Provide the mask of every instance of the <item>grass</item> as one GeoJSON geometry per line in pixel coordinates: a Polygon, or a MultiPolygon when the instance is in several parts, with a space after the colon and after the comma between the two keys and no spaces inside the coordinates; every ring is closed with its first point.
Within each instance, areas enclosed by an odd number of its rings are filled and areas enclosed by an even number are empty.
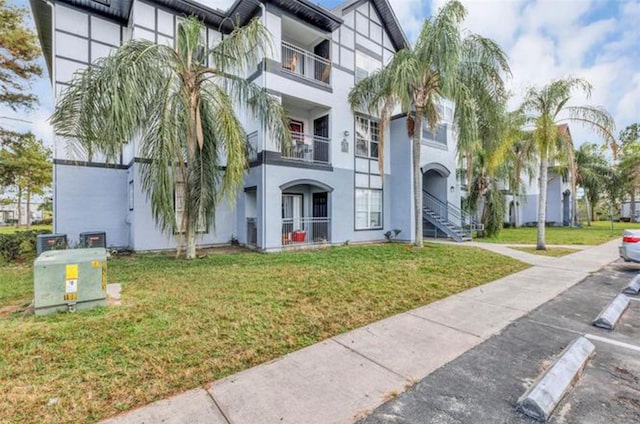
{"type": "MultiPolygon", "coordinates": [[[[611,231],[611,222],[598,221],[593,223],[590,227],[583,223],[583,228],[557,227],[546,227],[546,243],[551,245],[555,244],[574,245],[597,245],[621,237],[623,229],[629,229],[633,228],[640,229],[640,223],[634,223],[614,222],[614,231],[611,231]]],[[[501,230],[497,237],[489,238],[476,238],[477,241],[494,243],[511,244],[535,244],[537,239],[537,228],[533,227],[521,227],[519,228],[506,228],[501,230]]]]}
{"type": "Polygon", "coordinates": [[[581,250],[562,247],[547,247],[547,250],[538,250],[534,247],[524,246],[517,247],[517,246],[510,247],[510,248],[528,253],[544,256],[553,257],[560,257],[575,253],[581,250]]]}
{"type": "MultiPolygon", "coordinates": [[[[27,230],[26,226],[17,227],[11,226],[0,226],[0,234],[12,234],[18,231],[25,231],[27,230]]],[[[30,230],[37,230],[35,231],[43,230],[47,230],[51,231],[53,226],[49,225],[32,225],[30,230]]]]}
{"type": "MultiPolygon", "coordinates": [[[[0,319],[0,338],[4,352],[0,358],[0,417],[10,422],[93,422],[114,414],[223,377],[368,323],[420,306],[528,267],[513,259],[470,247],[427,244],[421,251],[397,243],[365,246],[335,247],[321,250],[262,255],[254,253],[220,253],[189,262],[162,256],[142,256],[109,260],[109,281],[123,283],[123,306],[39,318],[15,313],[0,319]],[[57,404],[46,406],[51,398],[58,398],[57,404]]],[[[32,295],[31,269],[27,266],[0,267],[0,306],[28,302],[32,295]]]]}

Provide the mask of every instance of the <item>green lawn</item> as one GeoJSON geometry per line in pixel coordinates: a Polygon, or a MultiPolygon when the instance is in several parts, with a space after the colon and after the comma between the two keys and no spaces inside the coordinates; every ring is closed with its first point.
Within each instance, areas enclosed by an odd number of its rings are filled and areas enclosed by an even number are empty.
{"type": "Polygon", "coordinates": [[[510,248],[528,253],[544,256],[553,257],[561,257],[570,254],[575,253],[580,251],[580,250],[562,247],[549,247],[545,250],[536,250],[536,247],[523,246],[519,247],[513,246],[510,248]]]}
{"type": "MultiPolygon", "coordinates": [[[[590,227],[583,223],[583,228],[557,227],[546,227],[546,240],[547,244],[584,245],[597,245],[622,236],[622,230],[629,228],[633,228],[640,229],[640,223],[634,223],[614,222],[614,231],[611,231],[611,222],[598,221],[593,223],[590,227]]],[[[476,238],[475,241],[508,244],[535,244],[537,236],[537,228],[531,227],[521,227],[519,228],[510,228],[502,229],[497,237],[489,238],[476,238]]]]}
{"type": "MultiPolygon", "coordinates": [[[[12,234],[16,232],[17,231],[25,231],[28,229],[24,226],[22,226],[17,228],[13,226],[0,226],[0,234],[12,234]]],[[[49,225],[32,225],[30,230],[37,230],[35,231],[43,230],[47,230],[51,231],[53,226],[49,225]]]]}
{"type": "MultiPolygon", "coordinates": [[[[428,244],[421,251],[400,243],[363,246],[335,247],[318,250],[272,254],[242,253],[220,253],[190,262],[163,256],[143,256],[109,260],[109,281],[123,283],[123,306],[39,318],[13,313],[0,318],[0,336],[3,346],[0,362],[0,417],[11,422],[92,422],[111,415],[211,381],[278,357],[334,335],[422,305],[523,269],[528,266],[515,260],[472,247],[428,244]],[[58,398],[56,405],[46,406],[51,398],[58,398]]],[[[0,267],[0,306],[27,303],[32,295],[32,272],[29,266],[0,267]]]]}

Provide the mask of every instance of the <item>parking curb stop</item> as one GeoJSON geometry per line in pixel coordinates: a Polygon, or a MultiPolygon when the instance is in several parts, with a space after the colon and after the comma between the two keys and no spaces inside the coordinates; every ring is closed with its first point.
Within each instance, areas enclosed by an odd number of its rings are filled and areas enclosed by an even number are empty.
{"type": "Polygon", "coordinates": [[[623,291],[624,294],[634,295],[638,295],[640,292],[640,273],[633,278],[629,284],[623,291]]]}
{"type": "Polygon", "coordinates": [[[518,400],[518,407],[524,414],[540,421],[547,421],[560,401],[569,390],[584,368],[589,359],[595,354],[595,346],[582,335],[570,343],[562,352],[556,360],[533,384],[518,400]]]}
{"type": "Polygon", "coordinates": [[[629,305],[629,298],[623,294],[619,294],[614,300],[605,307],[593,322],[594,326],[605,329],[613,330],[617,322],[629,305]]]}

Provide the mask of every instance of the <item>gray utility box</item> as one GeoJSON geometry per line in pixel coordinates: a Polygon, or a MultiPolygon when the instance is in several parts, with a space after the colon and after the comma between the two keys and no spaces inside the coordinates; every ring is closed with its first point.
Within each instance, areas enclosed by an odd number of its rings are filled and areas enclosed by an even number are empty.
{"type": "Polygon", "coordinates": [[[107,262],[107,253],[105,248],[85,248],[81,249],[61,250],[52,250],[43,252],[34,262],[34,281],[35,315],[45,315],[61,311],[71,311],[87,309],[98,306],[106,306],[107,262]]]}
{"type": "Polygon", "coordinates": [[[80,234],[80,246],[88,248],[97,248],[101,247],[105,248],[107,247],[106,240],[106,232],[84,232],[80,234]]]}
{"type": "Polygon", "coordinates": [[[67,248],[67,238],[66,234],[41,234],[37,235],[36,246],[36,253],[38,256],[45,251],[65,249],[67,248]]]}

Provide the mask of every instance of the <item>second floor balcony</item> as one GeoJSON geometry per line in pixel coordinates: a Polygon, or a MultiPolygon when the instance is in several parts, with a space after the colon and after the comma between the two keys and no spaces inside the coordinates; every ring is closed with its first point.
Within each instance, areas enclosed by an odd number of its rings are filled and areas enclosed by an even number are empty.
{"type": "Polygon", "coordinates": [[[328,86],[331,86],[331,64],[330,60],[282,40],[282,47],[281,58],[282,70],[312,81],[328,86]]]}
{"type": "Polygon", "coordinates": [[[292,131],[291,136],[292,139],[291,144],[283,146],[281,153],[283,159],[296,160],[306,162],[330,165],[330,139],[322,136],[306,134],[298,132],[292,131]]]}

